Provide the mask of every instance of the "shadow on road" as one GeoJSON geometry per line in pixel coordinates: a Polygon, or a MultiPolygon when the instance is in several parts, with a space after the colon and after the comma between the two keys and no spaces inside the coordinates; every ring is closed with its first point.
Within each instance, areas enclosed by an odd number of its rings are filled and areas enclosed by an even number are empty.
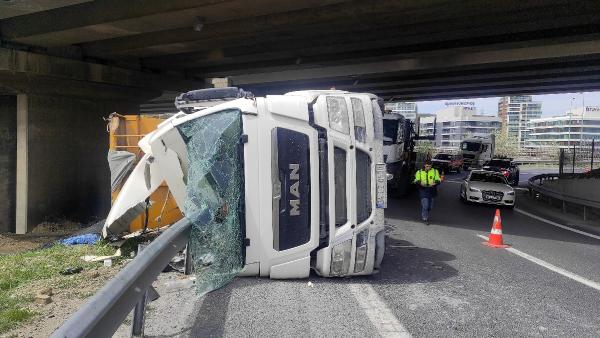
{"type": "Polygon", "coordinates": [[[380,284],[401,284],[435,282],[440,281],[457,275],[458,271],[446,263],[455,260],[455,256],[447,252],[414,246],[413,244],[407,241],[388,237],[386,240],[386,252],[379,273],[365,278],[373,283],[380,284]]]}
{"type": "Polygon", "coordinates": [[[201,305],[195,309],[195,317],[193,326],[189,330],[189,337],[222,337],[224,334],[228,308],[232,292],[237,283],[235,281],[220,289],[216,290],[205,295],[201,305]]]}

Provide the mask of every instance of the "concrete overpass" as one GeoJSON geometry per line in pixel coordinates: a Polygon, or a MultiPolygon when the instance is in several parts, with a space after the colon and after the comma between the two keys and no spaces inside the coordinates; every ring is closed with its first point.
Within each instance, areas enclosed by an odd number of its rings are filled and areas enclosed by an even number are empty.
{"type": "Polygon", "coordinates": [[[485,1],[415,0],[399,1],[291,0],[138,0],[132,1],[110,0],[85,1],[79,0],[9,0],[0,2],[0,168],[0,198],[5,201],[0,208],[0,230],[24,232],[47,217],[65,215],[82,219],[103,214],[108,208],[108,169],[105,163],[106,140],[101,118],[112,111],[135,112],[139,104],[168,90],[176,91],[202,87],[206,78],[228,76],[234,84],[254,91],[258,95],[307,88],[335,88],[372,92],[387,98],[418,100],[530,93],[546,93],[600,89],[600,2],[594,1],[558,0],[485,1]]]}

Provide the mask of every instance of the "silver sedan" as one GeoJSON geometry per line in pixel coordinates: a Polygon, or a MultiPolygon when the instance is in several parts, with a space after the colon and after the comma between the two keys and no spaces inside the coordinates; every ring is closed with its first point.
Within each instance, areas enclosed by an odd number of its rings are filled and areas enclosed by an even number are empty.
{"type": "Polygon", "coordinates": [[[460,197],[462,201],[467,202],[489,204],[506,206],[510,208],[514,207],[516,195],[514,189],[509,185],[504,176],[497,172],[480,170],[473,170],[467,177],[461,185],[460,197]]]}

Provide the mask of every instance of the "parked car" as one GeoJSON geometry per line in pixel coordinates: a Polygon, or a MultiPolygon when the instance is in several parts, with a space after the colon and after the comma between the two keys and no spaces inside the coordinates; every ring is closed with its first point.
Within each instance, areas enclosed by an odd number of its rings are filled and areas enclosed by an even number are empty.
{"type": "Polygon", "coordinates": [[[514,207],[516,197],[514,188],[509,185],[504,175],[495,171],[475,170],[470,172],[467,177],[461,185],[460,195],[461,201],[468,202],[499,205],[506,206],[510,208],[514,207]]]}
{"type": "Polygon", "coordinates": [[[485,170],[499,172],[504,176],[511,185],[517,186],[519,182],[520,171],[518,166],[509,158],[495,158],[485,163],[484,164],[482,169],[485,170]]]}
{"type": "Polygon", "coordinates": [[[441,172],[448,173],[452,171],[459,172],[461,171],[463,163],[462,156],[460,155],[456,155],[441,153],[437,153],[432,159],[432,166],[437,169],[441,172]]]}

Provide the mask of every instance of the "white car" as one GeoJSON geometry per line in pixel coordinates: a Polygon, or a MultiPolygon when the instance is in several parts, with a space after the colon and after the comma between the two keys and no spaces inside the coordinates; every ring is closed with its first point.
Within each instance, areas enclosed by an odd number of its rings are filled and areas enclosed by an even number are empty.
{"type": "Polygon", "coordinates": [[[468,176],[461,185],[460,198],[465,202],[469,202],[499,205],[506,206],[510,208],[514,207],[516,197],[514,189],[508,183],[506,179],[502,174],[493,171],[477,170],[473,170],[468,176]]]}

